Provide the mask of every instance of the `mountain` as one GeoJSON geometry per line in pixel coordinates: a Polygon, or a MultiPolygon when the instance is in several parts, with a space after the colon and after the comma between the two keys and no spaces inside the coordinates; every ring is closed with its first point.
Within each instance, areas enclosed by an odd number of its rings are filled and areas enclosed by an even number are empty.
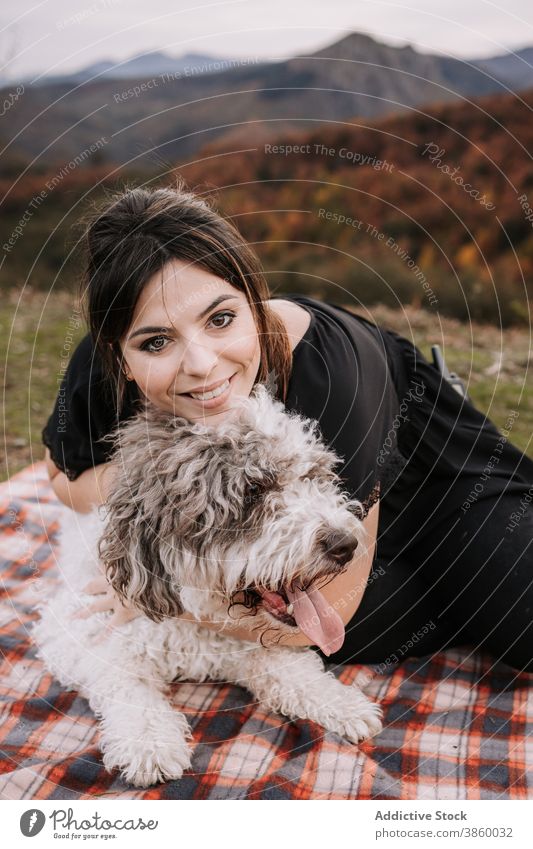
{"type": "MultiPolygon", "coordinates": [[[[500,80],[491,80],[484,71],[467,60],[463,61],[434,54],[421,53],[409,45],[399,48],[380,43],[371,37],[360,33],[352,33],[333,45],[317,52],[310,58],[313,65],[319,60],[331,57],[337,60],[334,66],[333,75],[338,82],[346,84],[350,82],[350,64],[356,63],[358,87],[377,96],[382,88],[384,96],[393,86],[408,99],[422,97],[424,102],[446,100],[458,95],[480,96],[503,90],[500,80]]],[[[303,60],[291,60],[301,68],[303,60]]]]}
{"type": "Polygon", "coordinates": [[[202,146],[225,135],[239,145],[326,122],[342,122],[355,116],[373,119],[394,112],[419,109],[429,104],[454,101],[507,90],[506,82],[489,77],[484,70],[468,62],[419,52],[412,47],[392,47],[360,33],[351,33],[337,42],[314,53],[272,63],[242,59],[218,73],[174,74],[159,69],[168,67],[166,54],[156,53],[132,60],[130,69],[145,61],[143,76],[113,80],[107,63],[98,66],[100,77],[76,82],[62,81],[27,87],[23,96],[9,109],[9,118],[0,131],[3,143],[15,138],[18,155],[35,158],[38,165],[74,163],[74,167],[83,167],[93,155],[100,161],[149,165],[170,163],[178,158],[193,157],[202,146]]]}
{"type": "Polygon", "coordinates": [[[513,94],[498,94],[404,111],[377,119],[331,121],[288,133],[285,122],[272,122],[279,135],[269,148],[253,142],[239,145],[223,134],[188,159],[141,171],[87,159],[76,167],[39,164],[21,176],[15,171],[0,180],[5,257],[0,273],[0,287],[75,288],[79,282],[79,217],[119,186],[129,185],[172,185],[178,172],[192,189],[214,195],[215,205],[237,225],[248,242],[258,251],[273,291],[292,291],[368,305],[380,302],[394,307],[412,302],[433,311],[436,329],[442,315],[493,322],[497,327],[518,322],[530,327],[533,290],[533,172],[528,154],[533,148],[533,88],[518,98],[513,94]]]}
{"type": "Polygon", "coordinates": [[[533,47],[528,47],[518,51],[496,56],[477,62],[479,68],[497,77],[502,78],[508,81],[511,88],[517,90],[528,88],[533,86],[533,47]]]}
{"type": "Polygon", "coordinates": [[[62,83],[78,84],[104,78],[111,79],[137,79],[166,74],[179,76],[184,75],[191,76],[204,73],[216,73],[239,61],[225,57],[217,57],[206,54],[196,53],[187,53],[181,56],[175,57],[161,51],[153,51],[134,55],[129,59],[124,61],[116,60],[102,60],[84,67],[79,70],[59,75],[45,75],[39,78],[38,86],[62,83]]]}

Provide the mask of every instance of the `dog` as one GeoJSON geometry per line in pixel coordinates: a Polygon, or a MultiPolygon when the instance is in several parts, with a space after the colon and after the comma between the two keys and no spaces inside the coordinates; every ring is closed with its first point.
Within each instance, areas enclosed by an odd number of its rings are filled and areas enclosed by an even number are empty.
{"type": "Polygon", "coordinates": [[[296,648],[283,645],[283,636],[302,632],[327,655],[341,648],[345,628],[337,612],[325,600],[319,588],[346,569],[358,545],[365,546],[362,504],[345,494],[335,468],[341,459],[321,441],[317,422],[288,410],[260,383],[248,398],[238,398],[227,420],[215,427],[192,422],[161,410],[146,400],[141,411],[110,434],[118,475],[107,502],[82,515],[66,509],[59,536],[59,566],[62,582],[41,605],[33,636],[41,660],[65,687],[76,689],[87,698],[100,723],[103,763],[108,772],[117,768],[128,783],[140,787],[179,778],[192,762],[191,733],[185,716],[170,705],[164,690],[173,681],[228,680],[248,689],[263,707],[292,719],[309,719],[355,743],[381,731],[381,708],[366,697],[357,682],[349,687],[341,684],[312,647],[296,648]],[[102,564],[116,593],[141,613],[97,645],[110,612],[72,619],[92,599],[82,591],[91,579],[101,574],[102,564]],[[230,634],[178,618],[183,612],[229,625],[241,616],[257,633],[257,642],[239,640],[230,634]]]}

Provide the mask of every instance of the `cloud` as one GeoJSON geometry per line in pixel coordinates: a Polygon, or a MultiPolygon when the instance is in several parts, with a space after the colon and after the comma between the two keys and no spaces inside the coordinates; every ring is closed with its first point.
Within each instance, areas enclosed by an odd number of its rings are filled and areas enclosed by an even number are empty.
{"type": "Polygon", "coordinates": [[[399,46],[409,43],[424,52],[437,52],[470,58],[497,54],[533,43],[533,28],[530,23],[529,0],[510,0],[503,6],[489,0],[446,0],[410,0],[409,7],[400,2],[373,0],[331,0],[326,4],[309,4],[308,0],[268,0],[225,0],[194,5],[190,0],[110,0],[48,0],[21,12],[20,0],[4,0],[2,7],[2,24],[9,27],[0,46],[0,59],[8,60],[9,44],[17,47],[6,71],[12,80],[31,73],[64,73],[104,59],[124,59],[147,50],[163,50],[176,56],[191,51],[229,57],[254,56],[277,58],[316,51],[353,30],[365,32],[387,43],[399,46]]]}

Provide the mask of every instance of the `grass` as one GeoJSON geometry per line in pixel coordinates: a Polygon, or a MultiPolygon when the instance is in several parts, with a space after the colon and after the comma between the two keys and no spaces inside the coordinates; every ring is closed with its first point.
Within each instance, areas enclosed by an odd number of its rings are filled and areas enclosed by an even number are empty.
{"type": "Polygon", "coordinates": [[[62,348],[71,344],[71,353],[85,332],[82,324],[71,335],[76,306],[74,297],[66,292],[54,293],[49,297],[44,293],[32,291],[26,287],[23,295],[14,290],[4,294],[0,306],[0,364],[4,396],[3,435],[0,462],[0,479],[5,480],[31,463],[42,460],[45,454],[40,434],[52,410],[58,390],[67,351],[62,348]]]}
{"type": "MultiPolygon", "coordinates": [[[[5,480],[31,463],[42,460],[45,454],[40,434],[52,410],[69,354],[86,332],[83,323],[76,327],[80,320],[79,307],[73,295],[66,292],[45,293],[26,288],[22,294],[17,289],[4,293],[0,305],[0,355],[4,392],[3,438],[0,456],[0,479],[5,480]]],[[[530,335],[527,330],[513,328],[501,331],[491,325],[475,324],[464,325],[453,319],[441,318],[425,311],[408,307],[399,312],[377,305],[364,316],[411,339],[431,361],[431,344],[440,344],[450,371],[456,371],[465,381],[474,404],[502,430],[513,410],[519,413],[513,425],[511,441],[529,456],[533,456],[533,385],[529,373],[533,366],[530,335]]]]}

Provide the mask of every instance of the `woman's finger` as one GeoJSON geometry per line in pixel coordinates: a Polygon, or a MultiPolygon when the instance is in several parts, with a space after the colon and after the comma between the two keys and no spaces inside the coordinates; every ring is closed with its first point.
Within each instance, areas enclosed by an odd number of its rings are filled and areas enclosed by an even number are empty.
{"type": "Polygon", "coordinates": [[[110,586],[105,576],[101,576],[93,579],[84,587],[82,591],[87,594],[98,594],[105,593],[109,590],[110,586]]]}
{"type": "Polygon", "coordinates": [[[110,595],[106,595],[89,605],[80,609],[71,615],[71,619],[79,618],[84,620],[95,613],[115,610],[117,602],[115,596],[110,595]]]}
{"type": "Polygon", "coordinates": [[[100,645],[113,633],[114,629],[119,627],[138,617],[141,614],[136,610],[123,607],[115,613],[113,615],[102,630],[92,641],[92,645],[100,645]]]}
{"type": "Polygon", "coordinates": [[[111,628],[115,627],[119,627],[138,617],[140,613],[132,608],[122,607],[115,611],[108,624],[111,628]]]}

